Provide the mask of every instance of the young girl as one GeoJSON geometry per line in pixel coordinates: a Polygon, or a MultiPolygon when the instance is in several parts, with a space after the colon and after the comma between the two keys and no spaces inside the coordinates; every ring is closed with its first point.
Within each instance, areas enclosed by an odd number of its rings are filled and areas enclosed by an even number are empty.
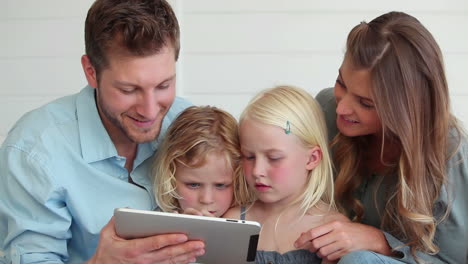
{"type": "Polygon", "coordinates": [[[355,222],[327,224],[305,233],[298,241],[298,246],[305,242],[314,245],[310,248],[328,259],[340,259],[341,263],[468,263],[468,235],[466,224],[468,217],[468,145],[462,128],[450,111],[450,99],[441,51],[432,35],[416,18],[402,12],[390,12],[376,18],[368,23],[363,22],[353,28],[348,36],[346,51],[334,89],[323,90],[317,97],[326,112],[331,130],[338,128],[339,132],[334,141],[334,160],[338,170],[336,181],[336,199],[355,222]]]}
{"type": "Polygon", "coordinates": [[[260,222],[262,225],[256,263],[320,263],[321,259],[316,254],[304,249],[294,248],[294,242],[302,232],[314,226],[337,219],[344,220],[346,218],[335,211],[333,199],[333,182],[332,167],[327,146],[327,134],[322,111],[316,101],[306,92],[298,88],[282,86],[260,92],[249,104],[240,117],[240,136],[243,172],[248,185],[256,198],[256,201],[246,207],[237,207],[230,209],[224,217],[246,219],[260,222]]]}
{"type": "Polygon", "coordinates": [[[154,190],[157,203],[163,211],[172,212],[174,211],[220,217],[232,206],[238,204],[247,194],[246,185],[240,175],[240,164],[241,155],[239,149],[238,127],[236,119],[228,113],[215,107],[205,106],[192,106],[183,111],[171,125],[158,151],[153,167],[154,190]]]}

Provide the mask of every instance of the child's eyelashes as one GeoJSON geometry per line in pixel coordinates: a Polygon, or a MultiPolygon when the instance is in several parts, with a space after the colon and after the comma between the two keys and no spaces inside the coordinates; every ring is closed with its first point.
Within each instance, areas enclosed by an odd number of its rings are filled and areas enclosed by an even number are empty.
{"type": "MultiPolygon", "coordinates": [[[[275,162],[280,160],[284,157],[271,156],[267,156],[266,159],[271,162],[275,162]]],[[[244,159],[249,161],[257,159],[256,158],[256,157],[252,155],[244,155],[243,157],[244,159]]]]}
{"type": "Polygon", "coordinates": [[[255,156],[249,155],[243,155],[243,158],[246,160],[251,160],[255,159],[255,156]]]}
{"type": "Polygon", "coordinates": [[[268,157],[269,161],[274,162],[278,161],[282,159],[282,157],[268,157]]]}
{"type": "MultiPolygon", "coordinates": [[[[220,190],[229,188],[230,187],[232,183],[214,183],[213,185],[216,189],[220,189],[220,190]]],[[[202,184],[200,183],[185,183],[185,186],[190,189],[198,189],[202,187],[202,184]]]]}
{"type": "Polygon", "coordinates": [[[185,184],[188,188],[195,189],[200,187],[202,185],[199,183],[185,183],[185,184]]]}
{"type": "Polygon", "coordinates": [[[215,184],[215,187],[218,189],[226,189],[230,187],[231,185],[232,184],[227,184],[221,183],[219,184],[215,184]]]}

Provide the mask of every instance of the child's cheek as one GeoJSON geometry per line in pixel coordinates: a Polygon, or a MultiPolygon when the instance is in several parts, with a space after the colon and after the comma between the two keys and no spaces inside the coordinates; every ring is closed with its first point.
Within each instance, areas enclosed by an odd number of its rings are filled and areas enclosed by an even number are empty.
{"type": "Polygon", "coordinates": [[[252,178],[252,171],[253,167],[252,164],[245,162],[241,164],[243,165],[242,166],[244,175],[247,179],[252,178]]]}
{"type": "Polygon", "coordinates": [[[196,198],[191,191],[189,191],[183,188],[178,188],[178,190],[177,190],[182,199],[179,199],[179,204],[182,210],[186,210],[188,208],[192,208],[197,209],[196,199],[196,198]]]}
{"type": "Polygon", "coordinates": [[[274,181],[279,183],[288,181],[288,175],[290,175],[290,171],[288,168],[284,167],[273,167],[275,168],[271,168],[268,173],[269,178],[274,181]]]}

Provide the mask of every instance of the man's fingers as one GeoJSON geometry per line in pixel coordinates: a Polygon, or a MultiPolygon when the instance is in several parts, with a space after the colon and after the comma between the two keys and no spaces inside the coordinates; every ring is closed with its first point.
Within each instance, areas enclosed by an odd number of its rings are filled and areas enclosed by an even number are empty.
{"type": "Polygon", "coordinates": [[[109,221],[101,230],[101,234],[100,239],[119,241],[125,241],[125,240],[117,235],[115,229],[115,220],[113,215],[112,217],[109,221]]]}
{"type": "Polygon", "coordinates": [[[161,249],[168,246],[180,244],[185,242],[189,239],[188,238],[185,234],[162,234],[164,235],[159,235],[138,239],[134,239],[135,244],[135,248],[141,249],[141,253],[148,252],[156,250],[161,249]]]}
{"type": "Polygon", "coordinates": [[[166,261],[169,263],[180,263],[195,262],[196,257],[202,256],[205,252],[204,247],[204,243],[200,241],[189,241],[182,244],[168,246],[159,250],[154,251],[147,254],[147,258],[148,257],[153,260],[166,261]]]}

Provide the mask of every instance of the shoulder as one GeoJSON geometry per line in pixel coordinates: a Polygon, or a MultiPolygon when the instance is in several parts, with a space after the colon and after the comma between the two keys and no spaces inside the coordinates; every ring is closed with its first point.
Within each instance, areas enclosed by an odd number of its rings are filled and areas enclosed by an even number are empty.
{"type": "Polygon", "coordinates": [[[231,207],[222,217],[224,218],[239,219],[240,219],[241,207],[242,206],[231,207]]]}
{"type": "Polygon", "coordinates": [[[345,215],[335,211],[331,212],[325,217],[324,222],[330,222],[335,221],[346,222],[351,221],[345,215]]]}
{"type": "Polygon", "coordinates": [[[463,133],[455,137],[454,133],[452,131],[449,142],[452,142],[452,148],[453,150],[450,158],[447,164],[447,168],[449,179],[449,181],[462,181],[453,183],[455,184],[463,184],[466,186],[468,183],[468,141],[466,135],[463,133]]]}
{"type": "Polygon", "coordinates": [[[331,102],[334,102],[335,98],[334,97],[334,93],[333,88],[325,88],[318,93],[315,98],[322,106],[322,107],[327,104],[331,102]]]}
{"type": "Polygon", "coordinates": [[[3,144],[4,147],[9,147],[18,148],[27,152],[39,146],[44,145],[56,146],[59,139],[65,136],[60,129],[65,125],[77,126],[76,107],[76,100],[77,94],[60,98],[25,114],[16,122],[9,132],[8,135],[3,144]]]}
{"type": "Polygon", "coordinates": [[[305,215],[304,219],[307,221],[315,218],[315,222],[319,225],[326,223],[333,222],[333,221],[346,222],[351,221],[346,216],[333,209],[323,208],[322,208],[318,211],[309,212],[305,215]],[[316,218],[319,217],[319,219],[316,218]]]}
{"type": "Polygon", "coordinates": [[[328,130],[329,140],[331,141],[333,138],[338,132],[336,125],[336,100],[335,100],[333,88],[326,88],[319,92],[315,97],[317,101],[321,107],[324,114],[326,125],[328,130]]]}
{"type": "MultiPolygon", "coordinates": [[[[459,195],[465,199],[468,205],[468,196],[465,195],[466,190],[468,187],[468,141],[465,134],[460,134],[456,141],[452,132],[451,142],[458,142],[453,144],[455,148],[447,164],[448,184],[448,189],[442,191],[455,196],[459,195]]],[[[441,199],[445,196],[441,195],[441,199]]],[[[457,197],[452,197],[455,199],[457,197]]]]}
{"type": "Polygon", "coordinates": [[[175,97],[174,101],[166,116],[172,121],[173,120],[184,110],[189,107],[193,105],[190,101],[184,98],[180,97],[175,97]]]}
{"type": "Polygon", "coordinates": [[[193,105],[190,101],[181,97],[176,97],[173,103],[168,111],[165,116],[162,123],[160,132],[158,137],[156,141],[153,143],[155,148],[157,148],[157,146],[163,139],[167,130],[171,124],[183,110],[193,105]]]}

